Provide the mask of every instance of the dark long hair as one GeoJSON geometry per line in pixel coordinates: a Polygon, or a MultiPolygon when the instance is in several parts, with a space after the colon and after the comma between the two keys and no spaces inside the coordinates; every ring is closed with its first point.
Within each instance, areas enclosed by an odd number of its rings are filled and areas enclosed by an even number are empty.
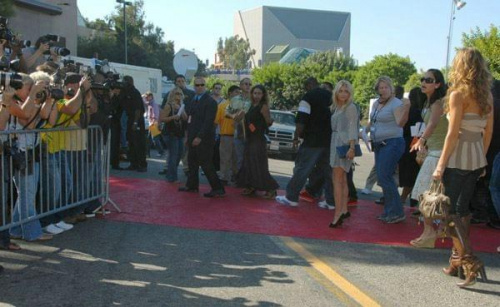
{"type": "Polygon", "coordinates": [[[264,104],[268,105],[269,103],[269,98],[268,93],[266,89],[263,85],[259,84],[256,85],[251,88],[250,95],[252,103],[253,101],[253,93],[255,89],[259,89],[262,91],[263,95],[263,96],[259,104],[264,104]]]}
{"type": "Polygon", "coordinates": [[[435,83],[439,83],[440,87],[435,90],[435,91],[430,98],[429,105],[429,106],[433,104],[436,101],[441,99],[445,97],[447,92],[447,86],[443,75],[441,71],[437,69],[429,69],[428,72],[432,73],[434,77],[435,81],[435,83]]]}
{"type": "Polygon", "coordinates": [[[409,95],[409,99],[412,107],[418,110],[422,110],[423,109],[426,98],[425,94],[423,94],[421,88],[419,87],[415,87],[410,90],[409,95]]]}

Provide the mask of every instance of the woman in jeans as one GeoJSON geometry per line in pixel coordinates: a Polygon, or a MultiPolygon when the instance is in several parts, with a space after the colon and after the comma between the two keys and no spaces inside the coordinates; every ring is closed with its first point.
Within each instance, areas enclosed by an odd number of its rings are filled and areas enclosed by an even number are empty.
{"type": "Polygon", "coordinates": [[[375,88],[380,97],[375,101],[370,117],[370,122],[366,129],[370,134],[372,142],[372,149],[375,153],[375,164],[377,176],[379,184],[382,188],[385,200],[383,213],[377,218],[386,223],[398,223],[405,220],[405,216],[397,185],[392,176],[396,170],[399,160],[404,152],[405,142],[403,136],[403,127],[407,122],[410,105],[409,101],[402,102],[394,96],[394,87],[392,81],[389,77],[383,76],[376,81],[375,88]]]}
{"type": "MultiPolygon", "coordinates": [[[[52,107],[53,101],[48,92],[47,88],[50,82],[50,76],[41,72],[37,72],[33,74],[33,79],[29,76],[22,74],[23,82],[23,87],[15,92],[16,96],[3,100],[2,104],[6,106],[11,114],[10,129],[22,131],[30,130],[35,128],[42,118],[48,118],[52,107]],[[38,81],[34,84],[34,79],[38,81]]],[[[15,169],[13,179],[18,196],[14,208],[12,215],[12,221],[17,222],[35,217],[37,214],[35,207],[35,200],[39,178],[39,163],[34,159],[35,147],[40,141],[40,135],[37,133],[19,133],[17,143],[17,145],[21,153],[25,153],[26,165],[25,169],[15,169]]],[[[41,241],[53,239],[51,235],[43,234],[39,219],[34,219],[17,226],[10,228],[10,234],[12,238],[21,238],[27,241],[41,241]]]]}
{"type": "Polygon", "coordinates": [[[341,225],[344,219],[351,216],[347,209],[348,195],[347,173],[351,170],[352,164],[355,154],[355,147],[358,139],[359,113],[353,101],[353,89],[351,84],[347,81],[341,79],[337,84],[333,92],[331,110],[332,114],[331,119],[332,135],[330,149],[330,165],[332,168],[334,196],[336,206],[334,219],[330,225],[331,228],[341,225]],[[350,146],[345,157],[339,157],[336,149],[339,146],[350,146]]]}
{"type": "Polygon", "coordinates": [[[458,51],[449,74],[449,81],[451,85],[445,100],[445,109],[449,123],[442,153],[433,175],[434,180],[441,180],[444,187],[444,192],[450,199],[451,207],[446,220],[448,233],[453,241],[452,254],[449,261],[450,266],[444,269],[444,273],[451,275],[458,275],[462,269],[466,280],[457,284],[460,288],[474,284],[479,273],[483,280],[486,280],[484,265],[472,252],[469,236],[471,213],[469,209],[469,204],[474,192],[476,182],[480,176],[484,175],[486,163],[486,154],[491,140],[493,124],[492,107],[492,95],[490,91],[492,80],[485,61],[478,49],[465,48],[458,51]]]}
{"type": "MultiPolygon", "coordinates": [[[[423,193],[429,189],[432,179],[432,174],[439,160],[447,131],[448,123],[446,118],[443,114],[443,99],[446,94],[446,86],[444,77],[440,70],[434,69],[429,69],[421,79],[421,91],[427,96],[427,100],[422,111],[422,118],[424,119],[425,129],[419,140],[411,149],[411,151],[427,152],[427,155],[418,174],[412,193],[411,198],[417,200],[423,193]]],[[[420,248],[434,248],[435,243],[437,236],[437,232],[433,227],[433,219],[425,219],[423,233],[417,238],[409,242],[412,246],[420,248]]]]}
{"type": "Polygon", "coordinates": [[[183,146],[185,130],[185,121],[187,120],[187,116],[185,112],[178,114],[182,104],[184,97],[182,89],[177,87],[172,90],[169,93],[166,104],[160,114],[160,121],[166,123],[167,139],[166,141],[168,150],[167,167],[167,174],[166,172],[167,181],[172,182],[177,182],[178,180],[177,170],[182,156],[184,146],[183,146]]]}

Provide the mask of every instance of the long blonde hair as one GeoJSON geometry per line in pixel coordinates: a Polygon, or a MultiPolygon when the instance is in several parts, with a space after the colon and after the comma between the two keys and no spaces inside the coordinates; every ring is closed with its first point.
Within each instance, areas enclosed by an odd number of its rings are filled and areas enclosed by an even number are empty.
{"type": "Polygon", "coordinates": [[[349,93],[349,97],[348,101],[340,108],[346,108],[349,104],[353,102],[353,87],[349,81],[345,80],[340,80],[336,85],[333,91],[332,96],[332,103],[330,108],[332,112],[337,108],[338,104],[338,94],[340,90],[344,85],[349,93]]]}
{"type": "Polygon", "coordinates": [[[183,102],[184,96],[182,89],[180,87],[176,87],[170,91],[167,99],[167,103],[170,104],[176,104],[175,98],[175,94],[179,92],[181,93],[181,97],[180,102],[181,104],[183,102]]]}
{"type": "Polygon", "coordinates": [[[491,112],[491,93],[492,77],[488,69],[486,62],[480,52],[474,48],[463,48],[458,51],[453,61],[448,78],[450,86],[445,101],[445,111],[449,112],[449,97],[452,92],[455,91],[459,92],[475,100],[478,104],[481,110],[483,116],[491,112]]]}

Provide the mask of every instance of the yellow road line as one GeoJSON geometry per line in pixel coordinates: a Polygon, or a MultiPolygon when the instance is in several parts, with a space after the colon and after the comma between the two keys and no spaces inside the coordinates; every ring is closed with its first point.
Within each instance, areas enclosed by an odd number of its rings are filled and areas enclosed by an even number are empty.
{"type": "Polygon", "coordinates": [[[341,290],[362,306],[382,306],[373,299],[347,280],[324,262],[306,249],[300,244],[291,238],[287,237],[280,237],[284,244],[297,253],[303,258],[314,268],[341,290]]]}

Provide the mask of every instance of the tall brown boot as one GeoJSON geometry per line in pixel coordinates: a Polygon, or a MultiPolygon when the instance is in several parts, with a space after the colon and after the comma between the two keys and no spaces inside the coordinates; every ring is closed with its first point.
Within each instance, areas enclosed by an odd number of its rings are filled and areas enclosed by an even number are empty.
{"type": "MultiPolygon", "coordinates": [[[[484,264],[475,256],[473,256],[469,238],[470,224],[470,216],[460,218],[456,215],[452,215],[447,219],[447,223],[450,232],[450,236],[453,241],[453,246],[456,251],[457,257],[450,262],[450,267],[455,268],[460,262],[460,266],[463,271],[466,280],[462,283],[456,283],[460,287],[466,287],[475,284],[477,278],[480,274],[484,282],[487,280],[486,274],[484,268],[484,264]]],[[[461,269],[456,268],[457,272],[461,269]]]]}

